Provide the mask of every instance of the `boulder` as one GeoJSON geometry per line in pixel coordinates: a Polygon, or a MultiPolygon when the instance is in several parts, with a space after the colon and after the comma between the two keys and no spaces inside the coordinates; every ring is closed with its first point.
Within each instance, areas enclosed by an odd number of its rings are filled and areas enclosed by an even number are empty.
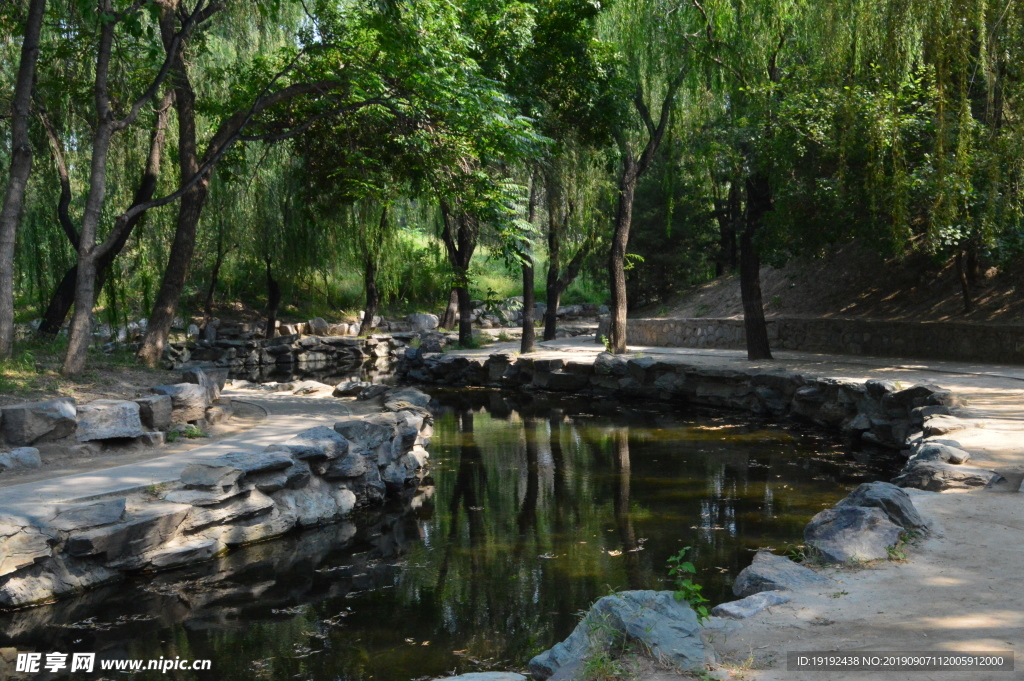
{"type": "Polygon", "coordinates": [[[0,470],[12,469],[12,470],[41,468],[42,464],[39,449],[32,447],[20,447],[12,450],[12,451],[0,454],[0,470]]]}
{"type": "Polygon", "coordinates": [[[128,512],[126,519],[118,523],[84,531],[72,532],[65,544],[65,550],[69,556],[101,556],[108,563],[137,557],[160,546],[172,536],[193,507],[183,504],[161,503],[150,503],[128,512]]]}
{"type": "Polygon", "coordinates": [[[359,400],[368,400],[373,399],[387,393],[389,389],[388,386],[379,384],[371,384],[363,389],[357,396],[359,400]]]}
{"type": "Polygon", "coordinates": [[[233,467],[239,469],[246,475],[263,472],[283,470],[291,467],[294,463],[291,457],[281,451],[265,451],[261,452],[234,452],[222,455],[209,462],[211,466],[233,467]]]}
{"type": "Polygon", "coordinates": [[[581,672],[586,660],[595,650],[608,645],[614,639],[626,638],[637,641],[649,651],[654,658],[682,670],[701,669],[705,663],[705,651],[701,636],[701,627],[693,610],[686,602],[677,600],[672,591],[626,591],[603,597],[597,601],[567,639],[530,660],[529,667],[532,677],[538,681],[545,681],[555,675],[567,679],[581,672]]]}
{"type": "Polygon", "coordinates": [[[4,438],[8,444],[16,446],[30,445],[38,441],[46,441],[60,439],[71,435],[76,430],[76,404],[74,398],[60,398],[46,401],[13,405],[2,409],[2,428],[4,438]]]}
{"type": "Polygon", "coordinates": [[[334,430],[361,448],[371,450],[376,448],[394,436],[398,421],[392,412],[388,414],[379,414],[363,418],[354,418],[336,422],[334,426],[334,430]]]}
{"type": "Polygon", "coordinates": [[[897,486],[890,483],[878,481],[876,482],[864,483],[835,505],[836,509],[844,506],[878,508],[883,511],[891,522],[909,531],[926,529],[927,523],[916,510],[908,494],[897,486]]]}
{"type": "Polygon", "coordinates": [[[817,557],[828,563],[844,563],[850,561],[864,561],[884,559],[888,557],[887,549],[895,546],[901,538],[902,528],[889,520],[885,512],[879,508],[868,508],[856,506],[845,506],[824,510],[813,517],[804,530],[805,545],[817,557]]]}
{"type": "Polygon", "coordinates": [[[244,495],[238,495],[218,504],[203,506],[194,506],[180,528],[185,532],[194,532],[215,525],[227,524],[240,520],[268,513],[274,506],[274,501],[269,497],[256,489],[244,495]]]}
{"type": "Polygon", "coordinates": [[[307,322],[310,334],[318,336],[326,336],[330,334],[330,324],[320,317],[315,317],[307,322]]]}
{"type": "Polygon", "coordinates": [[[233,465],[220,465],[210,462],[194,462],[186,465],[180,476],[181,482],[186,485],[201,487],[216,487],[225,488],[235,485],[244,474],[243,470],[233,465]]]}
{"type": "Polygon", "coordinates": [[[354,397],[359,395],[363,390],[373,384],[370,383],[354,380],[347,380],[336,385],[332,393],[334,397],[354,397]]]}
{"type": "Polygon", "coordinates": [[[512,672],[473,672],[451,677],[443,677],[434,681],[527,681],[524,675],[512,672]]]}
{"type": "Polygon", "coordinates": [[[296,383],[294,389],[292,390],[293,394],[305,396],[310,395],[325,395],[331,393],[334,389],[332,386],[312,380],[307,380],[296,383]]]}
{"type": "Polygon", "coordinates": [[[220,391],[223,384],[207,374],[203,368],[195,367],[182,372],[182,383],[188,383],[201,386],[207,392],[207,403],[209,404],[220,398],[220,391]]]}
{"type": "Polygon", "coordinates": [[[211,425],[215,425],[227,422],[233,415],[233,406],[230,398],[223,397],[216,399],[215,403],[206,408],[204,419],[211,425]]]}
{"type": "Polygon", "coordinates": [[[78,407],[78,424],[76,434],[77,439],[82,442],[120,438],[132,438],[140,436],[145,432],[140,417],[140,407],[135,401],[107,400],[96,400],[78,407]]]}
{"type": "Polygon", "coordinates": [[[953,416],[932,416],[924,420],[924,437],[931,437],[943,435],[966,428],[971,424],[953,416]]]}
{"type": "Polygon", "coordinates": [[[0,512],[0,578],[32,565],[50,556],[53,539],[26,519],[10,514],[0,512]]]}
{"type": "Polygon", "coordinates": [[[970,459],[970,453],[957,446],[932,440],[919,442],[912,447],[911,452],[910,462],[938,462],[959,465],[964,463],[970,459]]]}
{"type": "Polygon", "coordinates": [[[325,458],[332,459],[345,456],[349,453],[350,441],[335,431],[324,426],[318,426],[302,432],[287,441],[286,445],[294,445],[311,450],[313,456],[305,456],[300,458],[325,458]]]}
{"type": "Polygon", "coordinates": [[[139,405],[139,419],[145,427],[158,431],[165,431],[172,425],[172,399],[167,395],[153,395],[135,399],[135,403],[139,405]]]}
{"type": "Polygon", "coordinates": [[[407,320],[413,327],[414,331],[433,331],[439,327],[439,319],[437,315],[425,313],[414,313],[407,316],[407,320]]]}
{"type": "Polygon", "coordinates": [[[892,480],[893,484],[902,487],[908,487],[937,492],[952,489],[965,489],[983,487],[998,475],[994,471],[979,468],[945,463],[937,461],[915,461],[909,463],[897,477],[892,480]]]}
{"type": "Polygon", "coordinates": [[[166,501],[173,503],[189,504],[195,506],[211,506],[247,492],[249,488],[237,485],[230,485],[223,487],[213,487],[204,489],[188,488],[172,490],[164,494],[162,498],[166,501]]]}
{"type": "Polygon", "coordinates": [[[710,612],[714,616],[735,619],[741,619],[748,618],[771,606],[789,602],[792,598],[783,592],[775,590],[760,592],[740,600],[724,603],[714,607],[710,612]]]}
{"type": "Polygon", "coordinates": [[[123,518],[127,501],[123,498],[98,500],[93,502],[61,504],[57,506],[54,518],[48,521],[47,525],[55,530],[68,531],[82,530],[116,523],[123,518]]]}
{"type": "Polygon", "coordinates": [[[172,423],[178,425],[199,420],[205,418],[205,411],[209,403],[209,394],[207,389],[197,384],[187,383],[158,386],[152,389],[155,394],[170,396],[172,403],[172,423]]]}
{"type": "Polygon", "coordinates": [[[788,558],[765,551],[757,551],[751,564],[741,571],[733,585],[733,591],[736,596],[744,597],[765,591],[796,590],[825,587],[832,583],[830,579],[794,562],[788,558]]]}
{"type": "Polygon", "coordinates": [[[390,411],[398,411],[398,409],[392,409],[387,405],[405,402],[423,408],[427,408],[431,400],[431,396],[413,387],[406,387],[391,392],[388,396],[385,406],[390,411]]]}
{"type": "Polygon", "coordinates": [[[324,472],[323,477],[329,480],[333,480],[359,477],[368,472],[372,463],[367,461],[366,457],[358,453],[351,453],[342,458],[333,460],[324,472]]]}
{"type": "Polygon", "coordinates": [[[179,544],[163,547],[148,554],[147,558],[150,566],[155,569],[167,569],[192,564],[210,559],[220,551],[221,547],[220,543],[213,539],[200,539],[179,544]]]}
{"type": "Polygon", "coordinates": [[[309,527],[329,522],[352,511],[355,506],[356,500],[354,493],[346,489],[336,489],[319,478],[312,478],[307,486],[300,489],[286,489],[276,493],[273,497],[282,513],[293,516],[301,527],[309,527]]]}

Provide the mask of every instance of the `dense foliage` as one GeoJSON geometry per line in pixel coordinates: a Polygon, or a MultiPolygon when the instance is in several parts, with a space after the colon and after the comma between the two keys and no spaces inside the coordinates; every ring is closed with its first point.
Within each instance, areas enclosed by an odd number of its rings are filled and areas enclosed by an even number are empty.
{"type": "MultiPolygon", "coordinates": [[[[0,354],[8,354],[11,323],[45,318],[42,331],[53,334],[77,307],[115,326],[140,317],[161,318],[141,354],[152,362],[173,318],[214,314],[218,304],[238,301],[261,314],[306,315],[361,310],[444,310],[451,290],[473,298],[519,294],[520,268],[547,270],[536,279],[541,301],[612,301],[624,320],[626,302],[650,304],[721,273],[740,271],[749,336],[756,346],[760,309],[759,266],[854,239],[893,255],[918,250],[941,262],[956,261],[967,309],[980,262],[1011,263],[1024,251],[1021,186],[1024,141],[1018,115],[1024,7],[984,0],[855,0],[839,3],[775,0],[481,0],[399,2],[368,0],[147,0],[10,0],[0,3],[0,162],[5,190],[0,223],[0,297],[13,300],[13,320],[0,299],[0,354]]],[[[75,327],[65,371],[79,372],[75,327]]],[[[750,356],[770,355],[766,339],[750,356]]]]}

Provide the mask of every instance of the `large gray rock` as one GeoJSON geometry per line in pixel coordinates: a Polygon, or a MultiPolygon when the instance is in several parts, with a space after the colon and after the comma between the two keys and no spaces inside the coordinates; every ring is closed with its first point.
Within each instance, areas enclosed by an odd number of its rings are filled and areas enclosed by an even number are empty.
{"type": "Polygon", "coordinates": [[[276,493],[273,497],[282,513],[294,517],[300,527],[309,527],[329,522],[352,511],[356,503],[356,496],[349,489],[337,489],[318,478],[312,478],[306,486],[300,489],[286,489],[276,493]]]}
{"type": "Polygon", "coordinates": [[[856,506],[846,506],[827,509],[815,515],[805,528],[804,535],[806,546],[815,556],[828,563],[844,563],[850,561],[864,561],[884,559],[888,557],[888,548],[893,547],[901,540],[902,528],[889,520],[885,512],[879,508],[868,508],[856,506]]]}
{"type": "Polygon", "coordinates": [[[302,432],[287,441],[286,445],[306,448],[316,453],[311,457],[304,456],[299,458],[325,458],[332,459],[345,456],[349,453],[350,441],[335,431],[324,426],[318,426],[302,432]]]}
{"type": "Polygon", "coordinates": [[[398,424],[398,417],[393,413],[371,415],[370,417],[348,419],[334,423],[334,430],[359,447],[370,450],[374,449],[391,439],[394,435],[398,424]]]}
{"type": "Polygon", "coordinates": [[[32,565],[50,556],[53,539],[26,519],[10,514],[0,513],[0,578],[32,565]]]}
{"type": "Polygon", "coordinates": [[[912,447],[911,452],[910,462],[922,462],[929,461],[961,465],[970,459],[970,453],[957,446],[934,441],[921,441],[912,447]]]}
{"type": "Polygon", "coordinates": [[[695,613],[687,603],[676,600],[672,591],[626,591],[604,597],[597,601],[567,639],[529,661],[529,668],[534,680],[544,681],[554,676],[558,678],[570,678],[570,674],[580,672],[587,658],[595,651],[607,646],[613,639],[625,637],[636,641],[647,647],[654,658],[683,670],[697,669],[705,664],[705,652],[700,633],[701,628],[695,613]]]}
{"type": "Polygon", "coordinates": [[[372,462],[368,462],[366,457],[359,453],[353,452],[342,458],[336,459],[332,461],[323,474],[323,477],[329,480],[333,480],[359,477],[367,473],[370,469],[372,462]]]}
{"type": "Polygon", "coordinates": [[[183,522],[181,528],[183,532],[194,532],[215,525],[227,524],[240,520],[268,513],[274,508],[274,501],[256,489],[246,494],[231,498],[219,504],[193,507],[187,518],[183,522]]]}
{"type": "Polygon", "coordinates": [[[8,444],[16,446],[30,445],[38,441],[46,441],[60,439],[71,435],[76,430],[76,404],[74,398],[60,398],[46,401],[13,405],[3,408],[2,428],[4,438],[8,444]]]}
{"type": "Polygon", "coordinates": [[[66,553],[76,557],[89,556],[101,556],[108,563],[136,557],[165,543],[174,533],[193,507],[183,504],[161,503],[150,503],[132,510],[122,522],[81,532],[72,532],[65,544],[66,553]]]}
{"type": "Polygon", "coordinates": [[[427,408],[432,398],[427,394],[415,388],[409,387],[392,391],[388,396],[384,406],[390,411],[399,411],[401,403],[407,403],[422,408],[427,408]]]}
{"type": "Polygon", "coordinates": [[[145,427],[158,431],[166,431],[172,424],[172,399],[167,395],[153,395],[135,399],[135,401],[139,406],[139,416],[142,423],[145,427]]]}
{"type": "Polygon", "coordinates": [[[91,562],[86,563],[59,554],[52,557],[44,559],[37,564],[9,576],[0,586],[0,608],[18,608],[50,601],[59,596],[77,593],[115,580],[119,577],[118,573],[91,562]]]}
{"type": "Polygon", "coordinates": [[[194,462],[187,465],[182,471],[180,478],[182,483],[189,486],[226,488],[235,485],[245,473],[242,469],[233,465],[221,465],[211,462],[194,462]]]}
{"type": "Polygon", "coordinates": [[[147,557],[150,566],[155,569],[165,569],[192,564],[210,559],[221,550],[221,545],[217,540],[205,538],[164,547],[150,553],[147,557]]]}
{"type": "Polygon", "coordinates": [[[132,438],[139,437],[145,432],[140,417],[140,407],[135,401],[107,400],[96,400],[78,407],[78,425],[75,437],[81,442],[120,438],[132,438]]]}
{"type": "Polygon", "coordinates": [[[952,416],[943,416],[933,416],[925,419],[923,428],[925,437],[932,437],[946,434],[968,428],[971,423],[952,416]]]}
{"type": "Polygon", "coordinates": [[[426,313],[414,313],[407,316],[407,319],[413,327],[413,330],[418,332],[423,331],[431,331],[439,328],[439,319],[437,315],[426,313]]]}
{"type": "Polygon", "coordinates": [[[474,672],[456,676],[448,677],[442,677],[434,681],[527,681],[524,675],[512,672],[474,672]]]}
{"type": "Polygon", "coordinates": [[[744,619],[752,616],[771,606],[785,603],[790,601],[791,597],[782,591],[763,591],[739,600],[725,603],[716,606],[710,611],[713,616],[735,619],[744,619]]]}
{"type": "Polygon", "coordinates": [[[336,385],[332,393],[333,397],[356,397],[366,388],[372,385],[372,383],[355,380],[348,380],[340,382],[336,385]]]}
{"type": "Polygon", "coordinates": [[[993,471],[979,468],[959,465],[953,465],[936,461],[916,461],[908,464],[901,473],[892,482],[900,487],[908,487],[931,491],[942,491],[952,489],[966,489],[984,487],[998,475],[993,471]]]}
{"type": "Polygon", "coordinates": [[[115,498],[82,503],[61,504],[56,507],[54,518],[48,521],[47,525],[55,530],[66,531],[82,530],[116,523],[123,518],[126,506],[126,498],[115,498]]]}
{"type": "Polygon", "coordinates": [[[222,455],[209,462],[211,466],[228,466],[240,469],[247,475],[262,472],[283,470],[292,466],[294,462],[292,458],[283,452],[277,451],[265,451],[263,452],[234,452],[222,455]]]}
{"type": "Polygon", "coordinates": [[[926,529],[928,523],[920,516],[908,494],[894,484],[879,481],[878,482],[864,483],[835,505],[836,508],[849,506],[858,507],[871,507],[881,509],[891,522],[902,527],[907,530],[919,530],[926,529]]]}
{"type": "Polygon", "coordinates": [[[32,447],[20,447],[8,452],[0,454],[0,471],[8,469],[16,470],[21,469],[33,469],[42,467],[42,462],[39,449],[32,447]]]}
{"type": "Polygon", "coordinates": [[[744,597],[761,592],[779,590],[798,590],[824,587],[831,584],[831,580],[783,556],[776,555],[766,551],[759,551],[755,554],[752,564],[741,571],[733,585],[733,591],[737,596],[744,597]]]}
{"type": "Polygon", "coordinates": [[[182,372],[182,383],[188,383],[198,385],[206,391],[207,395],[207,404],[211,404],[216,400],[220,398],[220,391],[221,387],[215,379],[208,375],[204,369],[196,367],[182,372]]]}
{"type": "Polygon", "coordinates": [[[153,387],[154,394],[170,396],[172,403],[172,423],[179,425],[205,418],[205,409],[209,404],[209,394],[206,388],[197,384],[186,383],[153,387]]]}
{"type": "Polygon", "coordinates": [[[311,334],[319,336],[326,336],[330,334],[330,324],[320,317],[316,317],[308,321],[308,326],[311,334]]]}

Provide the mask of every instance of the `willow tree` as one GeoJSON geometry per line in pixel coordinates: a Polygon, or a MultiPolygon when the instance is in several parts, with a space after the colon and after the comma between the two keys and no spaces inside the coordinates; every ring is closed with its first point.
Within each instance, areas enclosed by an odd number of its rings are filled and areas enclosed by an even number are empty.
{"type": "Polygon", "coordinates": [[[692,72],[694,60],[685,38],[693,29],[691,15],[676,4],[657,0],[628,0],[615,3],[602,21],[604,37],[615,45],[620,55],[620,75],[625,111],[613,128],[613,136],[619,156],[616,205],[608,264],[611,301],[610,349],[615,353],[625,353],[627,348],[627,298],[625,269],[637,181],[649,169],[669,125],[679,90],[692,72]]]}

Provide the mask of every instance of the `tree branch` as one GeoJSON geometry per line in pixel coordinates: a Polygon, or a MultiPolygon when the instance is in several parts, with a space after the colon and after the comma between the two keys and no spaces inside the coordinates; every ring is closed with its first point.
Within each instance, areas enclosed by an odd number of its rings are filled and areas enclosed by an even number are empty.
{"type": "Polygon", "coordinates": [[[57,168],[61,188],[61,192],[57,208],[58,218],[63,230],[76,251],[79,249],[79,243],[80,239],[78,231],[70,217],[69,208],[71,197],[71,191],[68,171],[62,147],[54,129],[45,112],[40,109],[37,113],[46,132],[57,168]]]}

